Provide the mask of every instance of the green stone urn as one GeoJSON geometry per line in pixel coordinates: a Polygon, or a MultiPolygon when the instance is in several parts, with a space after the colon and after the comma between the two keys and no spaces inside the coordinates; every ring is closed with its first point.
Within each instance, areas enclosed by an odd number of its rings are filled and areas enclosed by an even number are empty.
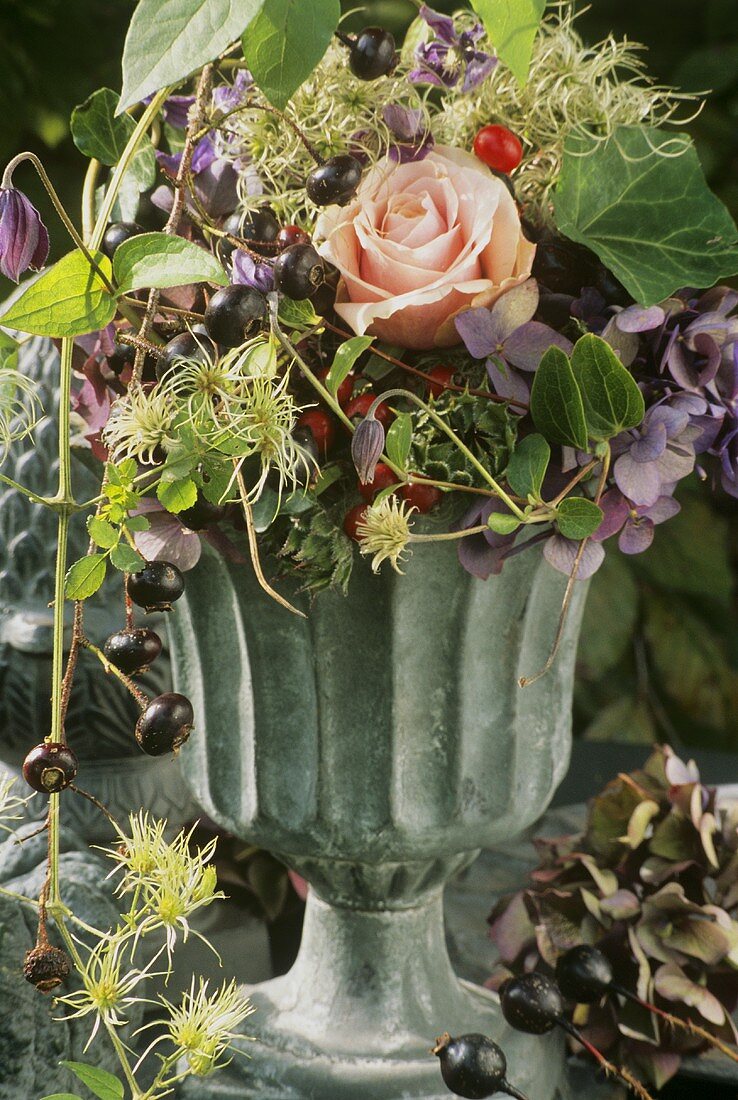
{"type": "Polygon", "coordinates": [[[347,597],[325,592],[298,619],[264,595],[248,566],[227,563],[207,547],[171,622],[175,684],[194,700],[197,729],[182,754],[184,773],[202,807],[223,827],[271,851],[310,883],[302,943],[292,971],[249,990],[257,1010],[247,1023],[246,1053],[213,1078],[185,1085],[183,1096],[224,1100],[380,1100],[449,1097],[430,1049],[441,1032],[483,1031],[499,1040],[508,1057],[510,1081],[535,1100],[551,1100],[562,1086],[565,1058],[556,1038],[534,1038],[509,1031],[494,994],[457,979],[447,954],[443,914],[443,885],[484,847],[515,836],[542,814],[568,766],[574,660],[586,585],[577,586],[556,664],[546,676],[522,690],[517,678],[538,672],[552,649],[566,581],[532,547],[509,560],[502,575],[482,583],[460,569],[454,543],[440,542],[417,549],[401,577],[385,566],[379,576],[357,561],[347,597]]]}

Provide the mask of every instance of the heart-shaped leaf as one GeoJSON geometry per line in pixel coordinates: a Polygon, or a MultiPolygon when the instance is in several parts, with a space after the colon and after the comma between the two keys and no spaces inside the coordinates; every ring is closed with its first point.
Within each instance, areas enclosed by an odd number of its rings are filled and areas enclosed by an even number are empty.
{"type": "Polygon", "coordinates": [[[571,366],[582,395],[589,436],[596,440],[607,440],[627,429],[635,427],[642,422],[645,412],[644,398],[634,378],[622,364],[613,350],[604,340],[593,334],[586,334],[578,340],[572,352],[571,366]]]}
{"type": "Polygon", "coordinates": [[[502,62],[510,69],[518,82],[523,87],[527,82],[534,41],[546,6],[546,0],[472,0],[472,6],[482,20],[490,40],[502,62]]]}
{"type": "Polygon", "coordinates": [[[152,232],[131,237],[116,248],[113,264],[113,273],[121,293],[150,287],[163,288],[207,281],[225,286],[228,280],[222,266],[215,256],[199,245],[180,237],[162,233],[152,232]]]}
{"type": "Polygon", "coordinates": [[[341,13],[339,0],[269,0],[249,24],[242,38],[244,57],[258,87],[270,102],[279,109],[284,109],[293,94],[308,77],[323,57],[338,23],[341,13]]]}
{"type": "Polygon", "coordinates": [[[531,413],[538,429],[547,440],[585,450],[587,446],[587,428],[582,397],[568,357],[562,349],[553,346],[543,355],[534,379],[530,400],[531,413]]]}
{"type": "MultiPolygon", "coordinates": [[[[78,336],[103,328],[113,319],[116,311],[116,301],[80,250],[66,255],[31,284],[0,318],[0,323],[10,328],[15,328],[27,333],[58,338],[78,336]]],[[[111,275],[111,261],[99,252],[94,257],[105,276],[111,275]]]]}
{"type": "Polygon", "coordinates": [[[556,520],[560,532],[564,537],[574,540],[582,540],[592,535],[601,524],[603,517],[602,509],[591,500],[580,497],[567,497],[562,501],[557,510],[556,520]]]}
{"type": "Polygon", "coordinates": [[[547,470],[551,452],[550,448],[544,437],[536,433],[519,440],[511,456],[507,470],[507,482],[515,493],[526,500],[531,496],[536,499],[540,498],[541,486],[547,470]]]}

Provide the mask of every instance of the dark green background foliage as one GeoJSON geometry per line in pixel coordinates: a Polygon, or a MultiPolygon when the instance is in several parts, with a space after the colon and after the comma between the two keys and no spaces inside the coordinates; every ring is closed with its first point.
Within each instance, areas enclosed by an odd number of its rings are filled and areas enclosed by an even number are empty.
{"type": "MultiPolygon", "coordinates": [[[[636,559],[625,558],[613,548],[594,582],[586,619],[576,706],[577,732],[589,737],[649,742],[655,738],[714,748],[738,748],[738,608],[734,585],[738,570],[738,506],[724,497],[716,497],[696,480],[682,495],[683,513],[657,532],[653,549],[636,559]]],[[[71,211],[78,207],[84,163],[68,136],[70,110],[99,86],[119,87],[122,44],[133,5],[123,0],[0,0],[0,36],[4,55],[0,71],[0,165],[22,148],[31,148],[42,156],[71,211]]],[[[734,0],[650,0],[597,0],[579,24],[590,42],[612,31],[649,45],[648,66],[658,80],[692,90],[715,89],[701,115],[690,126],[713,188],[738,215],[738,3],[734,0]]],[[[379,22],[400,35],[416,10],[407,0],[369,0],[363,13],[351,16],[350,28],[379,22]]],[[[67,245],[29,168],[23,167],[15,181],[34,197],[51,227],[55,256],[67,245]]],[[[450,11],[456,4],[437,0],[434,7],[450,11]]],[[[9,288],[0,281],[0,297],[9,288]]]]}

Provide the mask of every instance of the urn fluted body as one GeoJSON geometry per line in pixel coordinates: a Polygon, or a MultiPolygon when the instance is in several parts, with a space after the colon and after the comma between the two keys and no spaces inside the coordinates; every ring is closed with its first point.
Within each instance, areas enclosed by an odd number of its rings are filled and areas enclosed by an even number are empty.
{"type": "Polygon", "coordinates": [[[440,1032],[483,1031],[503,1042],[515,1085],[541,1100],[553,1098],[564,1065],[555,1039],[534,1039],[509,1032],[492,995],[456,979],[447,956],[441,895],[446,881],[481,849],[519,833],[542,813],[569,763],[573,663],[586,586],[577,586],[556,663],[547,675],[523,690],[517,680],[542,668],[554,640],[566,581],[532,547],[510,560],[501,576],[482,582],[461,571],[453,543],[441,542],[418,549],[401,577],[386,567],[379,576],[357,562],[347,597],[325,592],[298,619],[263,594],[248,567],[229,564],[207,549],[171,622],[175,682],[196,704],[196,730],[182,754],[185,773],[205,811],[226,828],[274,853],[305,877],[311,885],[299,958],[288,975],[252,989],[257,1011],[249,1020],[249,1061],[240,1058],[209,1085],[199,1081],[192,1095],[231,1098],[253,1095],[263,1100],[377,1100],[446,1096],[436,1062],[427,1052],[440,1032]]]}

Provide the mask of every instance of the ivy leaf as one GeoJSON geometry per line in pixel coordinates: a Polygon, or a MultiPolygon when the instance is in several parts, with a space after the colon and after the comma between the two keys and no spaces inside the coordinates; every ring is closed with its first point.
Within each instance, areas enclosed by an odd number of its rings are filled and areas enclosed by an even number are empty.
{"type": "Polygon", "coordinates": [[[161,481],[157,489],[157,496],[162,505],[169,511],[175,514],[191,507],[195,504],[197,497],[197,486],[190,477],[171,481],[161,481]]]}
{"type": "Polygon", "coordinates": [[[99,589],[104,580],[106,572],[106,556],[101,554],[92,554],[84,557],[75,562],[67,572],[65,580],[65,596],[71,600],[84,600],[90,596],[99,589]]]}
{"type": "Polygon", "coordinates": [[[213,60],[241,35],[245,28],[264,5],[264,0],[140,0],[131,20],[123,52],[123,86],[118,112],[122,111],[168,85],[176,84],[207,63],[213,60]]]}
{"type": "Polygon", "coordinates": [[[546,0],[472,0],[472,6],[482,20],[488,36],[500,59],[512,72],[519,84],[523,87],[527,82],[533,46],[546,5],[546,0]]]}
{"type": "Polygon", "coordinates": [[[118,543],[119,539],[119,533],[113,525],[105,519],[99,516],[93,516],[88,519],[87,526],[88,531],[91,537],[97,546],[103,549],[110,549],[118,543]]]}
{"type": "Polygon", "coordinates": [[[531,413],[537,428],[547,440],[585,450],[587,446],[587,429],[582,396],[567,355],[562,349],[552,345],[544,354],[535,375],[531,395],[531,413]]]}
{"type": "Polygon", "coordinates": [[[544,437],[536,433],[525,437],[517,444],[510,458],[507,469],[507,480],[514,493],[526,500],[530,497],[540,499],[541,488],[549,463],[551,451],[544,437]]]}
{"type": "Polygon", "coordinates": [[[324,55],[339,21],[341,12],[339,0],[269,0],[249,24],[242,38],[244,57],[258,87],[274,107],[284,109],[293,94],[310,75],[324,55]]]}
{"type": "Polygon", "coordinates": [[[597,530],[601,523],[604,515],[602,509],[592,501],[581,497],[566,497],[557,508],[556,522],[560,532],[564,537],[574,540],[580,541],[590,536],[597,530]]]}
{"type": "Polygon", "coordinates": [[[337,350],[325,381],[326,387],[335,398],[341,384],[346,378],[359,357],[364,352],[372,345],[374,338],[370,336],[358,336],[346,340],[337,350]]]}
{"type": "Polygon", "coordinates": [[[134,236],[125,241],[116,249],[113,264],[113,273],[121,293],[149,287],[163,288],[207,281],[226,286],[228,280],[222,265],[213,254],[196,244],[183,238],[162,233],[151,232],[134,236]]]}
{"type": "Polygon", "coordinates": [[[76,1076],[100,1100],[124,1100],[124,1087],[120,1080],[111,1074],[97,1067],[71,1061],[63,1061],[62,1064],[76,1076]]]}
{"type": "Polygon", "coordinates": [[[726,207],[709,189],[691,139],[687,136],[649,127],[617,127],[612,137],[604,143],[595,138],[573,137],[568,140],[554,203],[556,227],[571,239],[592,249],[639,303],[646,306],[658,303],[683,286],[709,287],[721,279],[738,273],[738,230],[726,207]]]}
{"type": "MultiPolygon", "coordinates": [[[[82,335],[105,327],[114,317],[116,310],[115,299],[91,267],[81,251],[75,251],[66,255],[37,279],[33,281],[22,295],[2,314],[0,321],[3,325],[32,334],[60,338],[82,335]]],[[[94,258],[105,275],[109,277],[112,271],[110,260],[101,253],[95,253],[94,258]]]]}
{"type": "Polygon", "coordinates": [[[144,569],[146,563],[141,555],[129,545],[126,543],[122,542],[111,549],[110,556],[110,560],[114,567],[119,570],[126,573],[137,573],[144,569]]]}
{"type": "Polygon", "coordinates": [[[589,436],[596,440],[608,440],[626,429],[635,427],[642,422],[645,412],[644,398],[634,378],[622,364],[613,350],[604,340],[593,334],[586,334],[578,340],[572,352],[571,366],[582,396],[589,436]]]}
{"type": "Polygon", "coordinates": [[[135,128],[135,121],[128,114],[116,115],[119,97],[114,91],[108,88],[101,88],[73,110],[70,125],[72,135],[75,145],[86,157],[99,160],[102,164],[110,166],[117,164],[135,128]]]}
{"type": "Polygon", "coordinates": [[[413,429],[413,421],[410,413],[405,412],[397,415],[387,432],[385,446],[387,455],[394,464],[403,470],[406,469],[408,459],[412,443],[413,429]]]}

